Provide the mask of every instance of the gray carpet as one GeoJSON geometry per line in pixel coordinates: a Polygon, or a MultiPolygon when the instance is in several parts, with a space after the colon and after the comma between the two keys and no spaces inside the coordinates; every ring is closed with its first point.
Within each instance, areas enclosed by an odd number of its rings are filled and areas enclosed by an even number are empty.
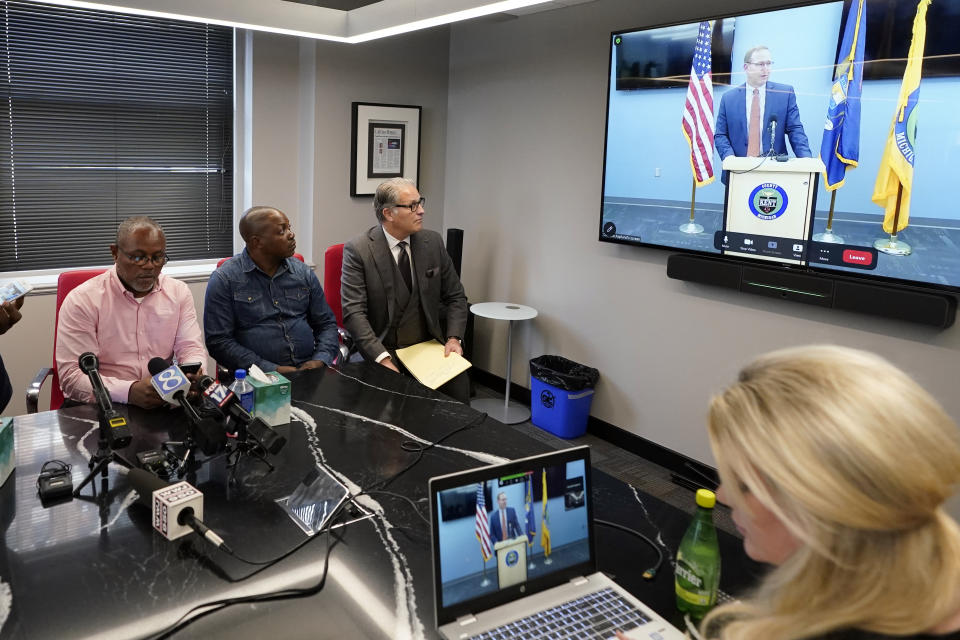
{"type": "MultiPolygon", "coordinates": [[[[582,445],[590,445],[592,463],[594,467],[648,494],[691,514],[695,511],[694,492],[674,483],[670,480],[671,472],[667,469],[589,433],[578,438],[562,439],[536,426],[529,421],[509,426],[556,449],[582,445]]],[[[723,530],[739,537],[730,515],[729,509],[719,504],[714,513],[715,524],[723,530]]],[[[475,385],[476,398],[503,398],[503,394],[481,385],[475,385]]]]}

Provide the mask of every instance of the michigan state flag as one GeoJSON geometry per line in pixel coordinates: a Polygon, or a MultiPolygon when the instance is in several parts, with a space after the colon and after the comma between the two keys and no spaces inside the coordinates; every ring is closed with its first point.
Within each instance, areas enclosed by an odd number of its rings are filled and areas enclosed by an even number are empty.
{"type": "Polygon", "coordinates": [[[820,157],[825,166],[824,175],[825,188],[830,191],[840,188],[844,183],[847,169],[858,166],[862,82],[867,6],[865,0],[853,0],[847,16],[842,44],[839,50],[820,153],[820,157]]]}
{"type": "Polygon", "coordinates": [[[545,558],[549,558],[551,551],[551,542],[549,528],[548,506],[547,481],[545,467],[542,472],[542,500],[541,523],[541,544],[545,558]]]}
{"type": "Polygon", "coordinates": [[[908,223],[910,197],[912,189],[918,112],[917,111],[926,28],[926,12],[931,0],[920,0],[913,26],[913,34],[896,110],[884,150],[872,198],[873,202],[885,208],[883,228],[886,233],[894,234],[905,228],[908,223]],[[897,204],[898,188],[902,184],[902,194],[897,226],[893,224],[897,204]]]}

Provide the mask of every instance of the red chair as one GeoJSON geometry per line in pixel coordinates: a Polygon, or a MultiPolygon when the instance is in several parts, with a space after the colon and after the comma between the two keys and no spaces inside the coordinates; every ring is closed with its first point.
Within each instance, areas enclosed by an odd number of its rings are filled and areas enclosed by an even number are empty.
{"type": "Polygon", "coordinates": [[[59,313],[63,301],[71,290],[95,276],[103,273],[106,269],[89,269],[62,272],[58,278],[56,304],[53,356],[53,367],[40,369],[28,388],[26,395],[26,404],[28,413],[38,413],[39,396],[42,385],[46,378],[52,375],[53,380],[51,390],[50,410],[57,410],[62,406],[64,399],[57,372],[56,347],[59,313]]]}
{"type": "Polygon", "coordinates": [[[334,244],[327,248],[324,255],[324,279],[323,286],[325,298],[335,315],[338,327],[343,328],[341,296],[340,289],[344,244],[334,244]]]}
{"type": "Polygon", "coordinates": [[[341,292],[341,281],[344,244],[331,245],[325,250],[324,259],[324,278],[323,287],[326,300],[334,314],[337,323],[340,342],[340,362],[347,362],[354,350],[354,342],[350,334],[343,326],[341,292]]]}

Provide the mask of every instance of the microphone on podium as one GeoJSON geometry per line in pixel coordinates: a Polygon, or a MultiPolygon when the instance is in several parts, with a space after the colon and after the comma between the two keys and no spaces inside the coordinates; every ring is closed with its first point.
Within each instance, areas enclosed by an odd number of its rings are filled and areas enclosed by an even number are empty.
{"type": "Polygon", "coordinates": [[[770,136],[770,141],[768,151],[768,156],[775,156],[774,147],[775,137],[778,120],[777,115],[772,115],[769,122],[770,136]]]}
{"type": "Polygon", "coordinates": [[[154,357],[148,363],[148,369],[151,374],[151,384],[164,401],[172,405],[182,407],[193,428],[194,437],[204,454],[213,455],[222,449],[226,444],[226,437],[223,427],[214,419],[200,416],[186,396],[191,386],[191,382],[179,367],[175,365],[168,365],[167,361],[159,357],[154,357]]]}
{"type": "Polygon", "coordinates": [[[128,475],[130,484],[138,494],[141,504],[151,507],[153,528],[169,540],[177,539],[194,531],[217,547],[232,554],[232,550],[227,546],[221,537],[202,522],[203,510],[203,494],[187,482],[168,483],[142,468],[131,469],[128,475]]]}
{"type": "Polygon", "coordinates": [[[132,437],[127,420],[113,408],[111,400],[99,373],[99,360],[93,352],[85,352],[79,356],[78,361],[79,368],[89,377],[100,412],[101,432],[106,439],[110,449],[121,449],[126,447],[131,443],[132,437]]]}

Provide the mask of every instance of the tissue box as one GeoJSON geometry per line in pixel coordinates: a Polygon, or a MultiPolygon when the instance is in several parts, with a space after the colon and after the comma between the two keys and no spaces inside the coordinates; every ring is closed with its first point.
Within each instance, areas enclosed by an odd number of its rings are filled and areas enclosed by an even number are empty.
{"type": "Polygon", "coordinates": [[[265,383],[248,376],[247,380],[254,387],[254,408],[253,415],[262,419],[271,426],[285,425],[290,422],[291,392],[291,385],[288,379],[276,372],[270,372],[265,374],[270,379],[270,383],[265,383]]]}
{"type": "Polygon", "coordinates": [[[15,468],[15,459],[13,425],[13,418],[9,417],[0,418],[0,486],[2,486],[15,468]]]}

